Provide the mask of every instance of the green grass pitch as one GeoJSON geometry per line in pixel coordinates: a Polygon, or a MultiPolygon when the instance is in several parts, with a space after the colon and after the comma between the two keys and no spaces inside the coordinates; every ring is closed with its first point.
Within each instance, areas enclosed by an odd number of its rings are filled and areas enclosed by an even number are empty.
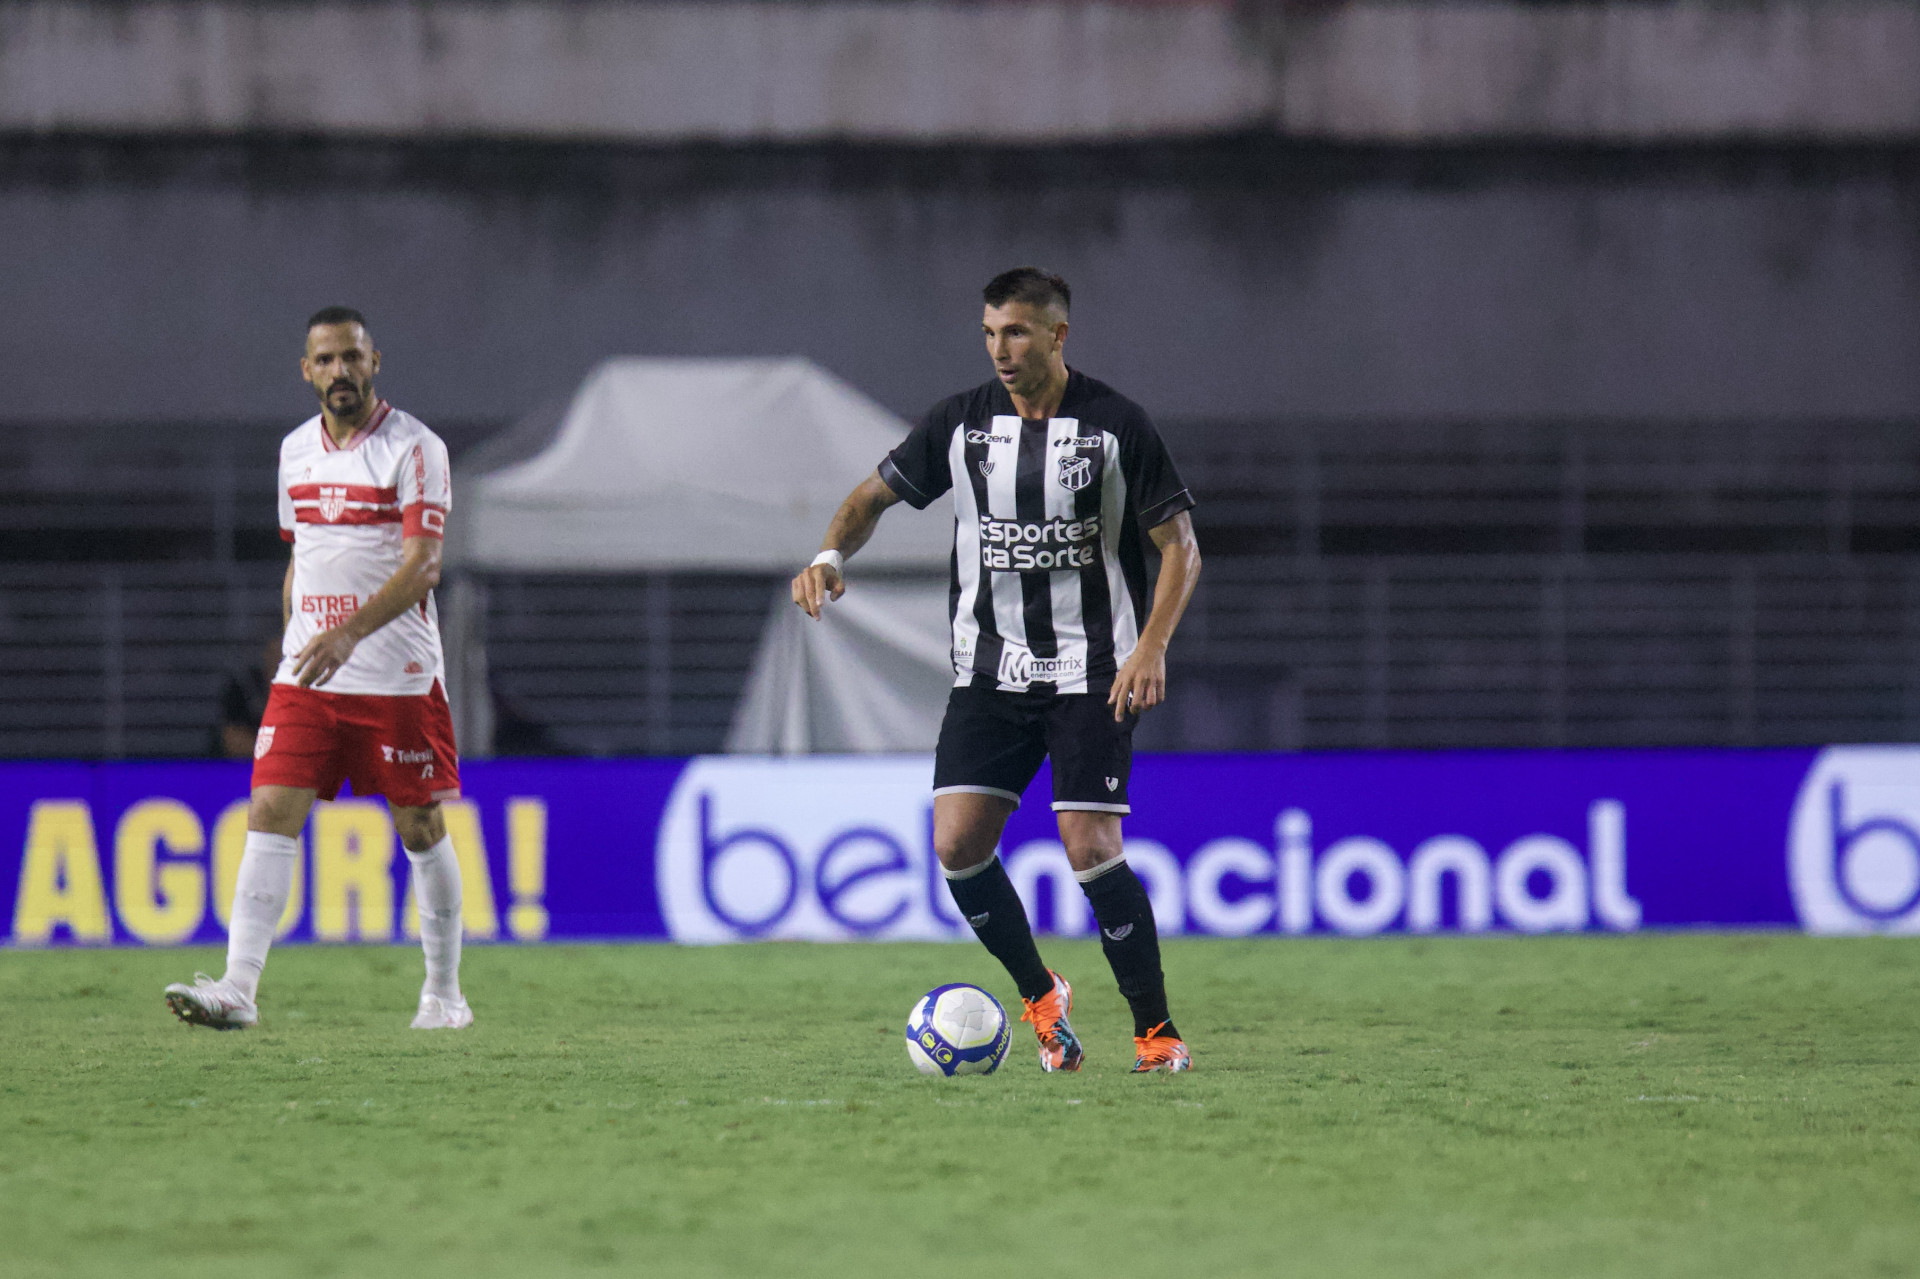
{"type": "Polygon", "coordinates": [[[1079,1075],[1042,1076],[1023,1025],[1008,1064],[991,1078],[924,1079],[908,1067],[901,1024],[916,995],[945,980],[974,980],[1010,999],[1006,978],[974,947],[928,945],[470,948],[465,983],[480,1020],[466,1033],[408,1031],[420,960],[410,948],[284,948],[271,958],[258,1030],[213,1034],[167,1017],[159,987],[218,961],[209,951],[0,952],[0,1273],[11,1279],[82,1276],[980,1275],[1865,1276],[1920,1273],[1920,940],[1822,940],[1784,934],[1171,943],[1166,958],[1176,1015],[1198,1058],[1191,1076],[1130,1077],[1130,1026],[1096,946],[1053,942],[1043,950],[1076,984],[1089,1066],[1079,1075]]]}

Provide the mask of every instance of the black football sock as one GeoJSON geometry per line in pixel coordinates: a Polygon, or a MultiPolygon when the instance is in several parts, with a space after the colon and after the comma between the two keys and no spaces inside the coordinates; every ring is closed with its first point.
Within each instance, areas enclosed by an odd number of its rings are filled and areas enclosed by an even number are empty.
{"type": "Polygon", "coordinates": [[[1001,962],[1015,982],[1023,999],[1039,998],[1053,990],[1053,979],[1039,955],[1023,905],[997,854],[980,866],[961,873],[960,878],[948,877],[948,886],[957,906],[987,950],[1001,962]]]}
{"type": "Polygon", "coordinates": [[[1137,875],[1124,860],[1116,859],[1076,876],[1088,898],[1101,934],[1102,946],[1120,990],[1132,1009],[1136,1038],[1156,1031],[1159,1037],[1179,1038],[1169,1016],[1156,929],[1151,902],[1137,875]]]}

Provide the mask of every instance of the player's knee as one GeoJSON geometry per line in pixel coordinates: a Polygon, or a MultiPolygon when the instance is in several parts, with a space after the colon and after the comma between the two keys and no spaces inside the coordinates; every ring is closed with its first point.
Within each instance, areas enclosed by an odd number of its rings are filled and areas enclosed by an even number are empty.
{"type": "Polygon", "coordinates": [[[935,855],[947,871],[960,871],[970,869],[983,863],[991,857],[998,842],[1001,823],[992,823],[935,819],[932,841],[935,855]]]}
{"type": "Polygon", "coordinates": [[[422,807],[393,807],[392,814],[396,830],[404,846],[413,852],[422,852],[432,847],[445,837],[446,830],[443,812],[439,803],[422,807]]]}
{"type": "Polygon", "coordinates": [[[1015,805],[1002,797],[967,793],[935,795],[932,841],[935,854],[944,868],[950,871],[968,870],[983,863],[991,857],[1015,805]]]}
{"type": "Polygon", "coordinates": [[[964,835],[954,834],[943,839],[937,836],[934,842],[934,851],[943,868],[955,872],[970,869],[985,862],[993,855],[994,849],[993,841],[968,840],[964,835]]]}
{"type": "Polygon", "coordinates": [[[250,831],[297,837],[304,824],[313,798],[311,793],[295,788],[264,786],[254,789],[249,798],[248,827],[250,831]]]}
{"type": "Polygon", "coordinates": [[[1086,872],[1121,857],[1122,850],[1116,842],[1094,839],[1081,841],[1066,841],[1065,849],[1069,863],[1075,872],[1086,872]]]}

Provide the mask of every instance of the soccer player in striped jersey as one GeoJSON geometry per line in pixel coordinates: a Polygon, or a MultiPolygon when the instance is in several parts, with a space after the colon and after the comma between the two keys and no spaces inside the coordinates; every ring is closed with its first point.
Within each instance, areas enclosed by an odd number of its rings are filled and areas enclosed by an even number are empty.
{"type": "Polygon", "coordinates": [[[997,275],[984,289],[983,331],[995,379],[939,403],[845,500],[828,528],[821,553],[792,583],[792,599],[813,618],[846,590],[843,563],[868,541],[884,510],[901,500],[920,510],[951,489],[956,503],[950,601],[955,679],[936,748],[933,843],[958,908],[1019,988],[1045,1070],[1078,1070],[1084,1052],[1070,1024],[1072,987],[1041,961],[1024,908],[995,852],[1006,823],[1045,758],[1053,760],[1053,808],[1069,861],[1091,904],[1107,958],[1135,1019],[1136,1072],[1189,1070],[1192,1056],[1170,1020],[1151,901],[1124,856],[1121,834],[1136,718],[1165,697],[1165,652],[1196,583],[1201,561],[1188,512],[1194,503],[1143,409],[1064,362],[1071,290],[1059,276],[1026,266],[997,275]],[[1162,568],[1149,591],[1145,539],[1159,548],[1162,568]]]}
{"type": "Polygon", "coordinates": [[[283,655],[256,738],[246,841],[232,900],[226,973],[166,987],[167,1005],[185,1022],[227,1030],[257,1024],[257,985],[297,872],[299,836],[315,798],[332,799],[348,779],[359,796],[384,795],[411,866],[427,970],[412,1027],[459,1030],[474,1019],[459,986],[463,883],[440,803],[460,796],[457,758],[433,594],[451,496],[447,449],[427,426],[379,398],[372,383],[381,361],[358,311],[331,306],[310,318],[301,368],[322,409],[285,438],[281,448],[278,498],[281,534],[293,547],[283,589],[283,655]]]}

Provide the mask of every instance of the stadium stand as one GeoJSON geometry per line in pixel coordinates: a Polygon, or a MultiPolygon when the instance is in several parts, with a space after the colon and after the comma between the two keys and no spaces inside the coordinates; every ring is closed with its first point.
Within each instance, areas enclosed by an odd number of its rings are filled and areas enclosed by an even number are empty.
{"type": "MultiPolygon", "coordinates": [[[[1200,506],[1206,574],[1174,652],[1174,702],[1142,730],[1145,749],[1766,744],[1911,739],[1920,727],[1920,463],[1909,422],[1404,424],[1192,422],[1167,425],[1200,506]]],[[[13,757],[178,757],[206,752],[219,687],[273,625],[282,560],[270,501],[275,432],[238,426],[171,429],[92,427],[33,433],[0,470],[0,754],[13,757]]],[[[502,752],[673,753],[719,750],[778,581],[758,576],[703,574],[580,578],[509,575],[486,582],[490,666],[502,752]]],[[[457,451],[489,433],[471,425],[445,431],[457,451]]]]}

